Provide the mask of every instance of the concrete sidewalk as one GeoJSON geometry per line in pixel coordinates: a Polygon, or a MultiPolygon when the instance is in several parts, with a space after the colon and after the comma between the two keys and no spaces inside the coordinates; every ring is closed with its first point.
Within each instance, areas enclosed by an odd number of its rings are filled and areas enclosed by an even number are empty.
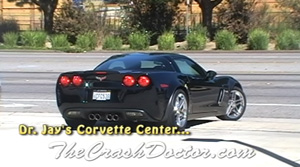
{"type": "Polygon", "coordinates": [[[64,130],[60,135],[44,135],[40,134],[43,124],[47,124],[53,126],[60,126],[65,122],[58,113],[19,113],[0,112],[0,131],[1,141],[0,146],[1,150],[0,154],[2,164],[10,164],[5,166],[15,166],[19,165],[28,166],[60,166],[64,165],[73,166],[99,166],[103,165],[122,166],[142,166],[155,161],[158,166],[166,165],[179,166],[187,165],[206,166],[236,166],[263,167],[270,166],[274,167],[295,166],[300,166],[300,147],[299,143],[300,133],[300,120],[296,119],[273,119],[245,118],[236,122],[220,121],[214,118],[201,119],[189,122],[191,126],[187,131],[191,132],[191,135],[139,135],[135,133],[128,135],[79,135],[74,130],[72,135],[66,135],[64,130]],[[106,157],[109,150],[119,155],[124,155],[126,151],[131,150],[132,155],[141,144],[146,144],[143,148],[145,155],[140,157],[119,158],[106,157]],[[20,135],[18,129],[20,124],[25,124],[29,126],[35,126],[39,135],[20,135]],[[103,149],[101,149],[102,156],[94,159],[87,155],[89,150],[99,143],[103,143],[103,149]],[[178,157],[169,155],[190,149],[193,148],[194,154],[202,150],[201,156],[195,157],[178,157]],[[234,156],[237,152],[246,150],[253,155],[245,158],[234,156]],[[149,146],[154,143],[158,143],[157,148],[152,154],[158,154],[154,157],[149,156],[149,146]],[[76,156],[72,158],[71,153],[79,154],[80,148],[85,150],[84,156],[76,156]],[[67,147],[64,152],[60,152],[63,144],[67,147]],[[68,154],[67,149],[73,150],[68,154]],[[225,154],[224,150],[229,152],[225,154]],[[209,154],[203,154],[209,151],[209,154]]]}

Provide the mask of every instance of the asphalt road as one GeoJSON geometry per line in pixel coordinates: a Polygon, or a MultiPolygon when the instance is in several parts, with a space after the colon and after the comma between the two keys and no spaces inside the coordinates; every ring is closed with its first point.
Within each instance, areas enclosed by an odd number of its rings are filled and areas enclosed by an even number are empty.
{"type": "Polygon", "coordinates": [[[0,52],[0,80],[2,84],[0,95],[0,134],[1,138],[0,147],[1,166],[7,165],[14,166],[61,166],[65,165],[72,166],[96,166],[109,164],[115,166],[137,166],[153,164],[154,160],[161,166],[188,166],[198,164],[202,166],[229,166],[233,167],[248,166],[264,167],[268,166],[277,167],[300,166],[299,142],[300,134],[300,57],[300,53],[248,53],[213,52],[205,53],[186,53],[201,64],[205,69],[215,69],[219,75],[230,75],[236,78],[242,83],[248,102],[246,113],[241,121],[220,121],[216,118],[204,118],[188,122],[191,126],[187,129],[192,135],[139,135],[135,133],[128,135],[80,135],[73,131],[74,135],[66,135],[64,130],[60,135],[42,135],[43,125],[59,127],[65,123],[58,111],[55,99],[55,83],[60,72],[91,69],[113,53],[87,53],[79,54],[24,52],[0,52]],[[141,149],[148,155],[151,144],[159,142],[167,147],[156,147],[154,152],[162,148],[166,148],[164,154],[153,158],[114,158],[105,156],[109,150],[119,155],[134,154],[141,144],[147,144],[141,149]],[[36,128],[38,135],[20,135],[18,129],[22,123],[36,128]],[[91,152],[95,154],[100,153],[104,155],[94,160],[89,160],[89,154],[98,142],[104,143],[104,147],[98,152],[91,152]],[[186,155],[191,155],[190,148],[195,148],[191,151],[196,155],[202,153],[200,157],[192,158],[177,157],[165,158],[171,155],[185,151],[186,155]],[[235,156],[248,150],[255,154],[250,158],[243,158],[235,156]],[[224,158],[217,157],[224,151],[229,151],[224,158]],[[205,151],[211,152],[211,156],[206,157],[205,151]],[[60,153],[60,146],[67,145],[60,153]]]}
{"type": "MultiPolygon", "coordinates": [[[[299,53],[204,53],[185,53],[198,62],[207,69],[214,69],[221,75],[230,75],[238,79],[242,84],[247,97],[248,106],[245,117],[272,118],[300,118],[300,58],[299,53]]],[[[10,112],[41,112],[56,113],[58,112],[55,101],[55,82],[60,72],[76,70],[84,70],[91,69],[111,55],[116,53],[91,53],[77,54],[55,53],[32,53],[0,52],[0,79],[2,83],[1,92],[0,110],[10,112]]]]}

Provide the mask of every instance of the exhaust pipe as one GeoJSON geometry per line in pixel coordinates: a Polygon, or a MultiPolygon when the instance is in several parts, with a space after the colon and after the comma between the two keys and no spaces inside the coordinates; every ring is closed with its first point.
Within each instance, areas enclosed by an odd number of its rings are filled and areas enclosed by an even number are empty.
{"type": "Polygon", "coordinates": [[[119,119],[119,117],[116,113],[114,116],[113,114],[112,120],[114,121],[118,121],[119,119]]]}
{"type": "Polygon", "coordinates": [[[90,119],[88,120],[95,120],[95,115],[93,114],[89,114],[88,118],[90,119]]]}
{"type": "Polygon", "coordinates": [[[113,118],[111,114],[107,114],[106,117],[107,122],[108,121],[112,121],[113,118]]]}
{"type": "Polygon", "coordinates": [[[99,114],[95,114],[95,120],[100,120],[101,119],[101,115],[99,114]]]}

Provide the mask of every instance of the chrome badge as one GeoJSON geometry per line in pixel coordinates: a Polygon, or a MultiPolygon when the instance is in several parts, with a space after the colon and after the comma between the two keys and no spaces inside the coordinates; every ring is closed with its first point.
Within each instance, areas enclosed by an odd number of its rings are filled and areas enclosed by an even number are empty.
{"type": "Polygon", "coordinates": [[[106,79],[108,77],[105,76],[101,77],[99,76],[94,77],[100,81],[102,81],[106,79]]]}

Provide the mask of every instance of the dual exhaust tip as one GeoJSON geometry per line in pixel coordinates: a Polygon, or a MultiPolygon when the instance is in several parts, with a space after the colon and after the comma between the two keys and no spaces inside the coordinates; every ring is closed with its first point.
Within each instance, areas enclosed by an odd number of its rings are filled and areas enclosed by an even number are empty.
{"type": "MultiPolygon", "coordinates": [[[[118,121],[119,120],[119,116],[116,114],[107,114],[105,117],[106,120],[109,121],[118,121]]],[[[99,114],[89,114],[88,118],[90,119],[88,120],[97,120],[97,121],[101,119],[101,115],[99,114]]]]}
{"type": "Polygon", "coordinates": [[[100,120],[101,119],[101,115],[99,114],[89,114],[88,118],[89,116],[89,120],[100,120]]]}
{"type": "Polygon", "coordinates": [[[119,116],[116,114],[107,114],[106,116],[106,120],[109,121],[118,121],[119,120],[119,116]]]}

